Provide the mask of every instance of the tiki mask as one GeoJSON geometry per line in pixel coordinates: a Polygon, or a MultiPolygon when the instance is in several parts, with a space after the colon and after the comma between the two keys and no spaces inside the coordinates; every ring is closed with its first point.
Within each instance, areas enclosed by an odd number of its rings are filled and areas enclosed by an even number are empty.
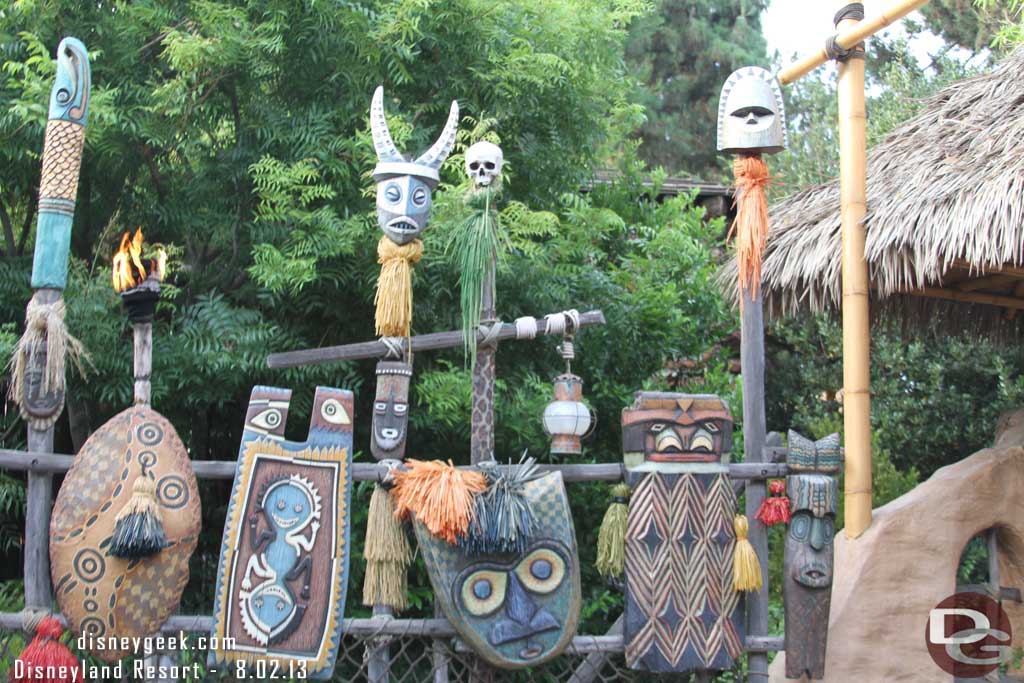
{"type": "Polygon", "coordinates": [[[622,422],[624,455],[627,467],[639,467],[643,462],[658,463],[721,463],[731,450],[732,418],[727,405],[718,396],[647,392],[641,392],[634,407],[623,411],[622,422]]]}
{"type": "Polygon", "coordinates": [[[459,113],[457,102],[453,101],[445,128],[433,146],[413,161],[401,154],[392,140],[383,109],[383,87],[378,87],[373,96],[371,106],[371,130],[378,161],[372,175],[377,184],[377,207],[379,227],[395,244],[403,245],[417,238],[426,229],[431,205],[432,191],[439,182],[439,170],[454,145],[459,113]]]}
{"type": "Polygon", "coordinates": [[[63,482],[55,501],[50,526],[51,573],[56,600],[74,635],[94,636],[87,646],[95,656],[110,663],[132,653],[119,649],[93,648],[97,642],[113,642],[113,638],[145,637],[154,633],[175,612],[189,577],[189,559],[197,543],[202,513],[196,481],[186,449],[169,421],[149,407],[135,406],[119,413],[94,432],[81,448],[63,482]],[[109,548],[118,513],[132,501],[135,482],[140,477],[149,477],[155,485],[155,495],[167,542],[160,552],[142,559],[121,559],[110,554],[109,548]]]}
{"type": "Polygon", "coordinates": [[[743,652],[742,600],[733,587],[734,518],[737,500],[728,477],[727,465],[731,440],[732,420],[727,405],[717,396],[640,392],[631,408],[623,410],[622,422],[627,482],[633,490],[629,503],[625,544],[625,597],[624,630],[626,663],[633,669],[662,673],[728,669],[743,652]]]}
{"type": "Polygon", "coordinates": [[[64,390],[53,387],[46,389],[44,379],[47,362],[47,346],[45,342],[33,342],[25,372],[23,395],[20,405],[22,418],[27,420],[34,429],[43,430],[53,425],[60,416],[64,403],[64,390]]]}
{"type": "Polygon", "coordinates": [[[400,460],[404,458],[408,423],[408,398],[410,381],[412,374],[412,365],[402,362],[382,361],[377,364],[376,371],[377,378],[376,393],[373,406],[371,449],[373,456],[379,460],[400,460]]]}
{"type": "Polygon", "coordinates": [[[331,677],[340,641],[347,582],[349,554],[353,396],[347,391],[318,387],[314,399],[309,435],[304,443],[285,441],[283,435],[292,392],[269,387],[254,387],[248,407],[232,494],[228,504],[215,599],[213,635],[220,648],[210,650],[209,665],[224,667],[238,661],[267,661],[316,679],[331,677]]]}
{"type": "MultiPolygon", "coordinates": [[[[837,478],[825,474],[808,472],[787,476],[787,491],[790,501],[791,517],[785,542],[783,587],[785,602],[786,678],[824,678],[824,673],[833,572],[833,538],[838,496],[837,478]]],[[[838,469],[839,454],[838,435],[832,435],[814,444],[791,431],[788,463],[792,472],[795,464],[798,471],[814,460],[815,452],[820,449],[819,459],[827,462],[824,467],[838,469]]]]}
{"type": "Polygon", "coordinates": [[[770,72],[759,67],[744,67],[732,73],[723,87],[719,102],[718,125],[718,151],[736,154],[777,153],[786,147],[786,125],[784,104],[780,86],[770,72]]]}
{"type": "Polygon", "coordinates": [[[579,564],[574,528],[561,473],[553,472],[526,483],[526,497],[536,516],[537,530],[523,552],[488,555],[471,554],[430,534],[420,522],[415,523],[416,535],[426,563],[436,598],[462,639],[490,664],[507,669],[533,667],[549,660],[561,653],[575,634],[581,602],[579,564]]]}

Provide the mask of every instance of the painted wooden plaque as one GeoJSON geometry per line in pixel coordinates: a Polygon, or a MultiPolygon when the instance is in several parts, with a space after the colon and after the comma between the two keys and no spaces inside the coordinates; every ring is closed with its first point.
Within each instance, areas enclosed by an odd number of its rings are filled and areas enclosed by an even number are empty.
{"type": "Polygon", "coordinates": [[[559,655],[575,635],[581,603],[581,588],[578,554],[574,528],[561,473],[554,471],[526,484],[526,497],[536,516],[537,528],[523,553],[471,554],[434,536],[418,521],[414,525],[438,604],[461,637],[483,659],[498,668],[516,669],[536,666],[559,655]]]}
{"type": "MultiPolygon", "coordinates": [[[[176,609],[189,576],[189,559],[197,543],[201,520],[200,498],[188,453],[170,422],[149,407],[137,406],[119,413],[91,435],[75,458],[57,496],[50,525],[51,574],[57,601],[73,633],[104,639],[115,637],[143,637],[153,634],[176,609]],[[132,498],[134,481],[142,475],[153,479],[168,546],[151,557],[133,560],[118,559],[108,553],[117,514],[132,498]]],[[[92,654],[105,661],[114,661],[132,653],[109,649],[95,649],[92,654]]]]}
{"type": "Polygon", "coordinates": [[[258,386],[252,390],[226,522],[218,571],[213,635],[219,648],[210,650],[209,665],[223,666],[238,662],[272,661],[303,677],[330,678],[339,648],[347,584],[349,561],[353,395],[348,391],[317,386],[307,442],[290,442],[283,437],[292,391],[258,386]]]}
{"type": "Polygon", "coordinates": [[[736,541],[733,525],[737,502],[728,475],[728,455],[733,421],[725,403],[717,396],[645,392],[638,394],[633,406],[623,411],[623,438],[628,482],[633,489],[629,504],[625,545],[625,592],[624,633],[626,662],[631,668],[659,673],[721,670],[731,668],[744,649],[742,599],[733,586],[733,555],[736,541]]]}

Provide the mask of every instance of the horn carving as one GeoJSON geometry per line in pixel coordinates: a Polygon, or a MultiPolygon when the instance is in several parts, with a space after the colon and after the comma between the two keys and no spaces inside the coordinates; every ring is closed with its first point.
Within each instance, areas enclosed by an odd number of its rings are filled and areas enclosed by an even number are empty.
{"type": "Polygon", "coordinates": [[[451,151],[455,142],[459,119],[459,107],[457,101],[453,100],[450,109],[449,117],[441,134],[433,146],[417,159],[416,163],[422,164],[438,170],[451,151]]]}

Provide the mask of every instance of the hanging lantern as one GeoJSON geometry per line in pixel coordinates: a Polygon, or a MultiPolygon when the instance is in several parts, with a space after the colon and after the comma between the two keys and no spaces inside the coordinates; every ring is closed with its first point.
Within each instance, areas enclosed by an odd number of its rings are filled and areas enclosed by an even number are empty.
{"type": "Polygon", "coordinates": [[[571,373],[566,373],[554,378],[554,400],[546,406],[543,415],[543,422],[546,433],[551,437],[551,454],[581,454],[581,441],[582,437],[588,434],[593,424],[593,419],[588,408],[582,401],[582,392],[583,382],[581,378],[571,373]]]}

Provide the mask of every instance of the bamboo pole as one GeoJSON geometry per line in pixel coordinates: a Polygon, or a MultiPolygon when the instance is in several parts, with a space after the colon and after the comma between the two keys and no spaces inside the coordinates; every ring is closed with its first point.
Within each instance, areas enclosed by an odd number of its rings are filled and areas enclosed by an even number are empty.
{"type": "MultiPolygon", "coordinates": [[[[840,48],[849,49],[888,26],[927,4],[930,0],[901,0],[884,9],[879,15],[856,23],[850,22],[840,28],[835,42],[840,48]]],[[[820,51],[805,57],[778,73],[778,81],[783,85],[789,85],[830,60],[828,54],[823,47],[820,51]]]]}
{"type": "MultiPolygon", "coordinates": [[[[855,54],[840,63],[838,89],[840,153],[840,190],[842,225],[843,349],[844,392],[843,407],[846,456],[845,475],[845,529],[848,538],[857,538],[870,526],[872,511],[872,471],[870,412],[870,347],[868,270],[865,255],[866,232],[864,222],[866,211],[866,158],[865,61],[862,54],[855,54]]],[[[837,25],[837,30],[847,34],[861,22],[847,18],[837,25]]],[[[908,7],[915,2],[904,2],[908,7]]]]}

